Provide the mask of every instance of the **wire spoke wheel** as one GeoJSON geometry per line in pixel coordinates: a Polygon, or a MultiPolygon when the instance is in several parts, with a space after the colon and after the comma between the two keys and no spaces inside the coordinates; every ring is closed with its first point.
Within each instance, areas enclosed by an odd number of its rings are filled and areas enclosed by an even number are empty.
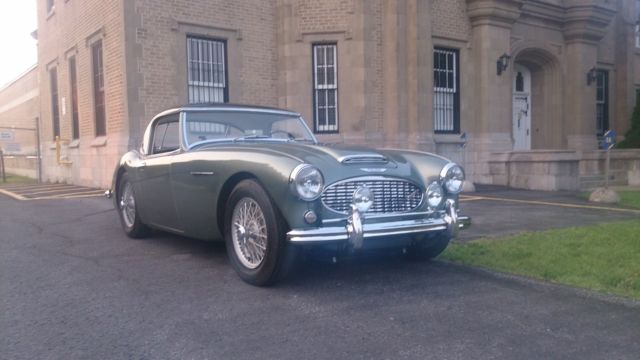
{"type": "Polygon", "coordinates": [[[125,182],[121,191],[121,195],[119,203],[119,206],[123,221],[127,227],[133,227],[135,223],[136,219],[136,209],[135,198],[132,184],[129,182],[125,182]]]}
{"type": "Polygon", "coordinates": [[[231,222],[233,227],[231,233],[234,249],[242,265],[249,269],[255,269],[259,267],[264,260],[268,244],[268,235],[267,226],[264,213],[259,204],[253,198],[245,197],[239,200],[233,210],[231,222]]]}

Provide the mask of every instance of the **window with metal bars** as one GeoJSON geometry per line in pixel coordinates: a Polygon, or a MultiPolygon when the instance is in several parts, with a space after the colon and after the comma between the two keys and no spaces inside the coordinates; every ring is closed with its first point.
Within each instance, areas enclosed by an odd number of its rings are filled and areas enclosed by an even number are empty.
{"type": "Polygon", "coordinates": [[[52,124],[53,134],[53,139],[60,136],[60,115],[59,108],[58,85],[57,68],[53,67],[49,71],[50,92],[51,98],[52,124]]]}
{"type": "Polygon", "coordinates": [[[69,58],[68,63],[69,68],[70,94],[71,109],[72,121],[72,139],[79,139],[79,119],[78,102],[77,79],[77,73],[76,60],[75,56],[69,58]]]}
{"type": "Polygon", "coordinates": [[[596,86],[596,116],[597,136],[603,136],[606,131],[609,130],[609,118],[608,114],[609,110],[609,87],[608,70],[597,69],[596,86]]]}
{"type": "Polygon", "coordinates": [[[103,52],[102,41],[100,40],[91,45],[92,57],[93,85],[94,91],[95,136],[102,136],[106,135],[106,121],[105,98],[104,64],[103,63],[103,52]]]}
{"type": "Polygon", "coordinates": [[[337,44],[313,44],[313,65],[314,87],[314,130],[318,133],[327,133],[338,132],[338,95],[337,72],[337,44]]]}
{"type": "Polygon", "coordinates": [[[228,101],[227,75],[226,56],[226,42],[222,40],[217,40],[188,36],[187,42],[188,84],[188,99],[189,103],[222,103],[228,101]]]}
{"type": "Polygon", "coordinates": [[[459,133],[460,129],[460,108],[459,101],[460,97],[459,84],[459,51],[455,49],[436,47],[434,49],[434,96],[433,100],[434,118],[434,131],[437,133],[459,133]]]}

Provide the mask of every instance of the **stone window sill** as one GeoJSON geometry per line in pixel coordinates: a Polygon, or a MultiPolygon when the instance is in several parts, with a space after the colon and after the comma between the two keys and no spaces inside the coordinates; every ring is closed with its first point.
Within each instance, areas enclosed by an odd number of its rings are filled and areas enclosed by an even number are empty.
{"type": "Polygon", "coordinates": [[[107,137],[105,136],[98,136],[100,137],[96,137],[91,143],[90,146],[93,147],[105,147],[107,144],[107,137]]]}
{"type": "Polygon", "coordinates": [[[79,148],[80,144],[80,140],[78,139],[74,139],[69,143],[67,147],[70,148],[79,148]]]}

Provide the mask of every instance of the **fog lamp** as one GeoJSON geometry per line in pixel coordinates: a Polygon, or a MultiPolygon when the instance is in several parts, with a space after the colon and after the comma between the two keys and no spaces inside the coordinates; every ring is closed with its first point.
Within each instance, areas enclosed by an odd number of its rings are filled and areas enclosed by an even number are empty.
{"type": "Polygon", "coordinates": [[[429,208],[434,209],[438,207],[441,203],[443,199],[443,187],[436,182],[432,182],[427,188],[426,195],[429,208]]]}
{"type": "Polygon", "coordinates": [[[304,214],[304,218],[305,220],[308,224],[312,224],[316,222],[317,220],[317,215],[313,210],[309,210],[304,214]]]}

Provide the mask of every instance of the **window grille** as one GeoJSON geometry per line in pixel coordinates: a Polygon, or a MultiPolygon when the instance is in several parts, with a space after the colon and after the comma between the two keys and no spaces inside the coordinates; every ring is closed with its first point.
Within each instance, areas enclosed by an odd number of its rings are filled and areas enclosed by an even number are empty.
{"type": "Polygon", "coordinates": [[[434,129],[436,133],[459,133],[459,67],[458,50],[442,48],[434,48],[434,97],[433,101],[434,117],[434,129]]]}
{"type": "Polygon", "coordinates": [[[79,139],[79,117],[78,102],[77,79],[76,57],[71,57],[68,61],[69,68],[70,90],[71,94],[70,94],[72,122],[72,139],[79,139]]]}
{"type": "Polygon", "coordinates": [[[188,98],[189,103],[220,103],[228,101],[227,97],[226,50],[226,41],[189,37],[187,37],[188,86],[188,98]]]}
{"type": "Polygon", "coordinates": [[[318,44],[313,46],[314,91],[314,115],[315,131],[321,133],[334,132],[338,132],[338,95],[337,72],[337,44],[318,44]]]}
{"type": "Polygon", "coordinates": [[[100,40],[93,44],[91,48],[92,52],[92,65],[93,77],[94,99],[95,125],[95,136],[102,136],[106,135],[106,125],[105,102],[105,90],[104,73],[103,54],[102,41],[100,40]]]}
{"type": "Polygon", "coordinates": [[[608,71],[604,70],[597,70],[596,87],[596,106],[597,136],[603,136],[605,132],[609,129],[608,106],[609,99],[608,80],[608,71]]]}
{"type": "Polygon", "coordinates": [[[58,89],[57,68],[51,68],[49,71],[50,88],[51,100],[52,122],[53,134],[54,141],[56,137],[60,136],[60,119],[59,104],[58,89]]]}

